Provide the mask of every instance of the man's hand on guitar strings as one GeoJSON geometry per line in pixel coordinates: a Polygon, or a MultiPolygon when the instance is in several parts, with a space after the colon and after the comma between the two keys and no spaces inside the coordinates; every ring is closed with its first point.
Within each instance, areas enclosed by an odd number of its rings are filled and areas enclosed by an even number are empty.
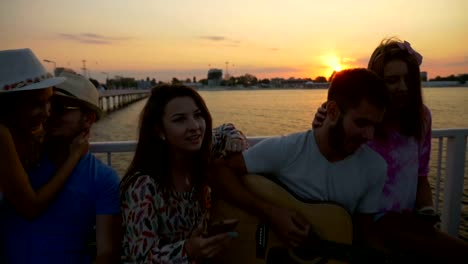
{"type": "Polygon", "coordinates": [[[308,235],[310,228],[310,226],[304,218],[296,212],[288,209],[283,208],[273,207],[270,213],[270,219],[272,227],[276,232],[276,233],[282,241],[290,246],[297,247],[308,235]]]}

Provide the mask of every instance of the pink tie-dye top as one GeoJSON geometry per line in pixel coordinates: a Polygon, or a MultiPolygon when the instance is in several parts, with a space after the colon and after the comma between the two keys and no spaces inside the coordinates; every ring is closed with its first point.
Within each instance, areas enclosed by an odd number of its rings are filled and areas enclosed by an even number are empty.
{"type": "Polygon", "coordinates": [[[386,140],[375,140],[368,143],[368,145],[382,156],[386,160],[388,167],[387,179],[383,189],[381,204],[381,212],[393,211],[400,212],[404,210],[413,210],[415,205],[418,179],[418,177],[427,177],[429,170],[429,164],[431,148],[431,136],[432,124],[431,113],[427,107],[424,107],[426,119],[426,126],[422,140],[419,142],[413,137],[406,136],[393,129],[388,131],[388,136],[386,140]]]}

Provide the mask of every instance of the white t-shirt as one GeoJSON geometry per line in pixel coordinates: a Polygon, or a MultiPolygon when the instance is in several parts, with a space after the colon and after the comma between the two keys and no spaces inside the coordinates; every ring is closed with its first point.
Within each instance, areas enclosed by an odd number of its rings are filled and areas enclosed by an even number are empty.
{"type": "Polygon", "coordinates": [[[378,213],[380,199],[387,172],[387,165],[383,158],[377,153],[364,144],[355,153],[340,161],[331,163],[321,153],[316,143],[313,131],[309,131],[265,139],[244,152],[243,155],[248,173],[267,174],[275,177],[297,196],[304,200],[325,201],[338,203],[345,207],[350,213],[358,212],[363,213],[378,213]]]}

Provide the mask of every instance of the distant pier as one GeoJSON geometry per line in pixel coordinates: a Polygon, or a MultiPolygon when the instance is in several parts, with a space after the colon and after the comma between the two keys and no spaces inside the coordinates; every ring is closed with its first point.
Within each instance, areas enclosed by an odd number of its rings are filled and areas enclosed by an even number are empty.
{"type": "Polygon", "coordinates": [[[140,90],[130,89],[126,89],[124,90],[107,90],[99,91],[100,96],[99,97],[99,106],[103,111],[108,113],[124,107],[132,103],[140,100],[145,98],[149,96],[151,92],[151,89],[140,90]]]}

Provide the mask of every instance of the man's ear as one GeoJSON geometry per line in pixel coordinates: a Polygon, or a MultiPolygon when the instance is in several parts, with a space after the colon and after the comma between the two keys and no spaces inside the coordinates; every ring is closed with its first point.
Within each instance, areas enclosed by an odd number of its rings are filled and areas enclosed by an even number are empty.
{"type": "Polygon", "coordinates": [[[331,122],[332,124],[336,124],[337,120],[338,121],[341,114],[341,112],[336,102],[334,101],[328,101],[326,106],[327,112],[327,116],[331,122]]]}
{"type": "Polygon", "coordinates": [[[83,118],[84,122],[86,125],[88,129],[97,121],[97,117],[96,113],[92,112],[89,112],[85,113],[83,118]]]}

